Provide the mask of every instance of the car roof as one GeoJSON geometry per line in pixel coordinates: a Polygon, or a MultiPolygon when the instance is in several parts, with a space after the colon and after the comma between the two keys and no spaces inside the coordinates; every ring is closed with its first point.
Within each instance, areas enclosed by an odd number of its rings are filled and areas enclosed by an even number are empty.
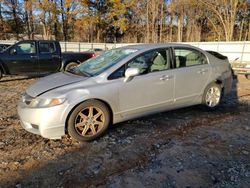
{"type": "Polygon", "coordinates": [[[0,44],[0,46],[10,46],[12,44],[0,44]]]}
{"type": "Polygon", "coordinates": [[[144,50],[146,50],[158,48],[174,47],[183,47],[196,48],[192,46],[187,44],[175,43],[165,43],[163,44],[146,44],[130,45],[121,47],[121,48],[128,49],[144,50]]]}

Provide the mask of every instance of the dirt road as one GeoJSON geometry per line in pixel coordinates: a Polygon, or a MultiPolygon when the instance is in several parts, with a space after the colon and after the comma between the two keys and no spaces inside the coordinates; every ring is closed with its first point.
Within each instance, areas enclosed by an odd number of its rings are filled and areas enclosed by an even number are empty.
{"type": "Polygon", "coordinates": [[[215,112],[208,112],[201,106],[197,106],[154,115],[112,126],[104,136],[93,142],[80,144],[65,136],[62,140],[48,140],[27,132],[21,128],[16,111],[16,104],[25,88],[35,80],[18,77],[5,77],[0,83],[0,187],[119,187],[246,187],[250,187],[250,81],[242,77],[236,82],[231,95],[225,99],[221,106],[215,112]]]}

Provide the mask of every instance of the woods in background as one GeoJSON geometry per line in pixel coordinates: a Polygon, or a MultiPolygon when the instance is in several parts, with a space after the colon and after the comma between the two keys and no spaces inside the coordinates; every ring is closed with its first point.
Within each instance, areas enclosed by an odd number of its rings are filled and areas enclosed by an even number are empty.
{"type": "Polygon", "coordinates": [[[250,0],[0,0],[0,39],[3,40],[13,39],[20,40],[24,38],[32,39],[36,36],[40,36],[44,39],[54,39],[64,41],[99,42],[154,43],[174,42],[227,41],[243,41],[250,40],[250,0]]]}

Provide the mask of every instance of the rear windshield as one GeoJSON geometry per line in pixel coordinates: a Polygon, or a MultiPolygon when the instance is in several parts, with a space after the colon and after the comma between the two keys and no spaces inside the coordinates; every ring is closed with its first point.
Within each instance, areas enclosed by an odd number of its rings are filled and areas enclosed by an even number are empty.
{"type": "Polygon", "coordinates": [[[205,51],[207,52],[219,59],[224,60],[228,59],[227,58],[227,56],[225,56],[217,52],[213,51],[205,51]]]}

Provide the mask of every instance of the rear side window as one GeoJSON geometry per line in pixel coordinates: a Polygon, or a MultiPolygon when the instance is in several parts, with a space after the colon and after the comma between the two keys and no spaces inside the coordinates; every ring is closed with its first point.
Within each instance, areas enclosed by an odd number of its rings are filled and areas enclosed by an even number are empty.
{"type": "Polygon", "coordinates": [[[55,44],[52,42],[40,42],[39,45],[39,49],[40,53],[54,53],[56,50],[55,44]]]}
{"type": "Polygon", "coordinates": [[[205,55],[198,51],[191,49],[186,49],[176,48],[178,49],[174,49],[175,55],[176,68],[186,67],[198,65],[206,64],[207,62],[205,55]]]}
{"type": "Polygon", "coordinates": [[[226,57],[228,56],[225,56],[217,52],[213,51],[205,51],[211,54],[217,58],[223,60],[229,59],[226,57]]]}

